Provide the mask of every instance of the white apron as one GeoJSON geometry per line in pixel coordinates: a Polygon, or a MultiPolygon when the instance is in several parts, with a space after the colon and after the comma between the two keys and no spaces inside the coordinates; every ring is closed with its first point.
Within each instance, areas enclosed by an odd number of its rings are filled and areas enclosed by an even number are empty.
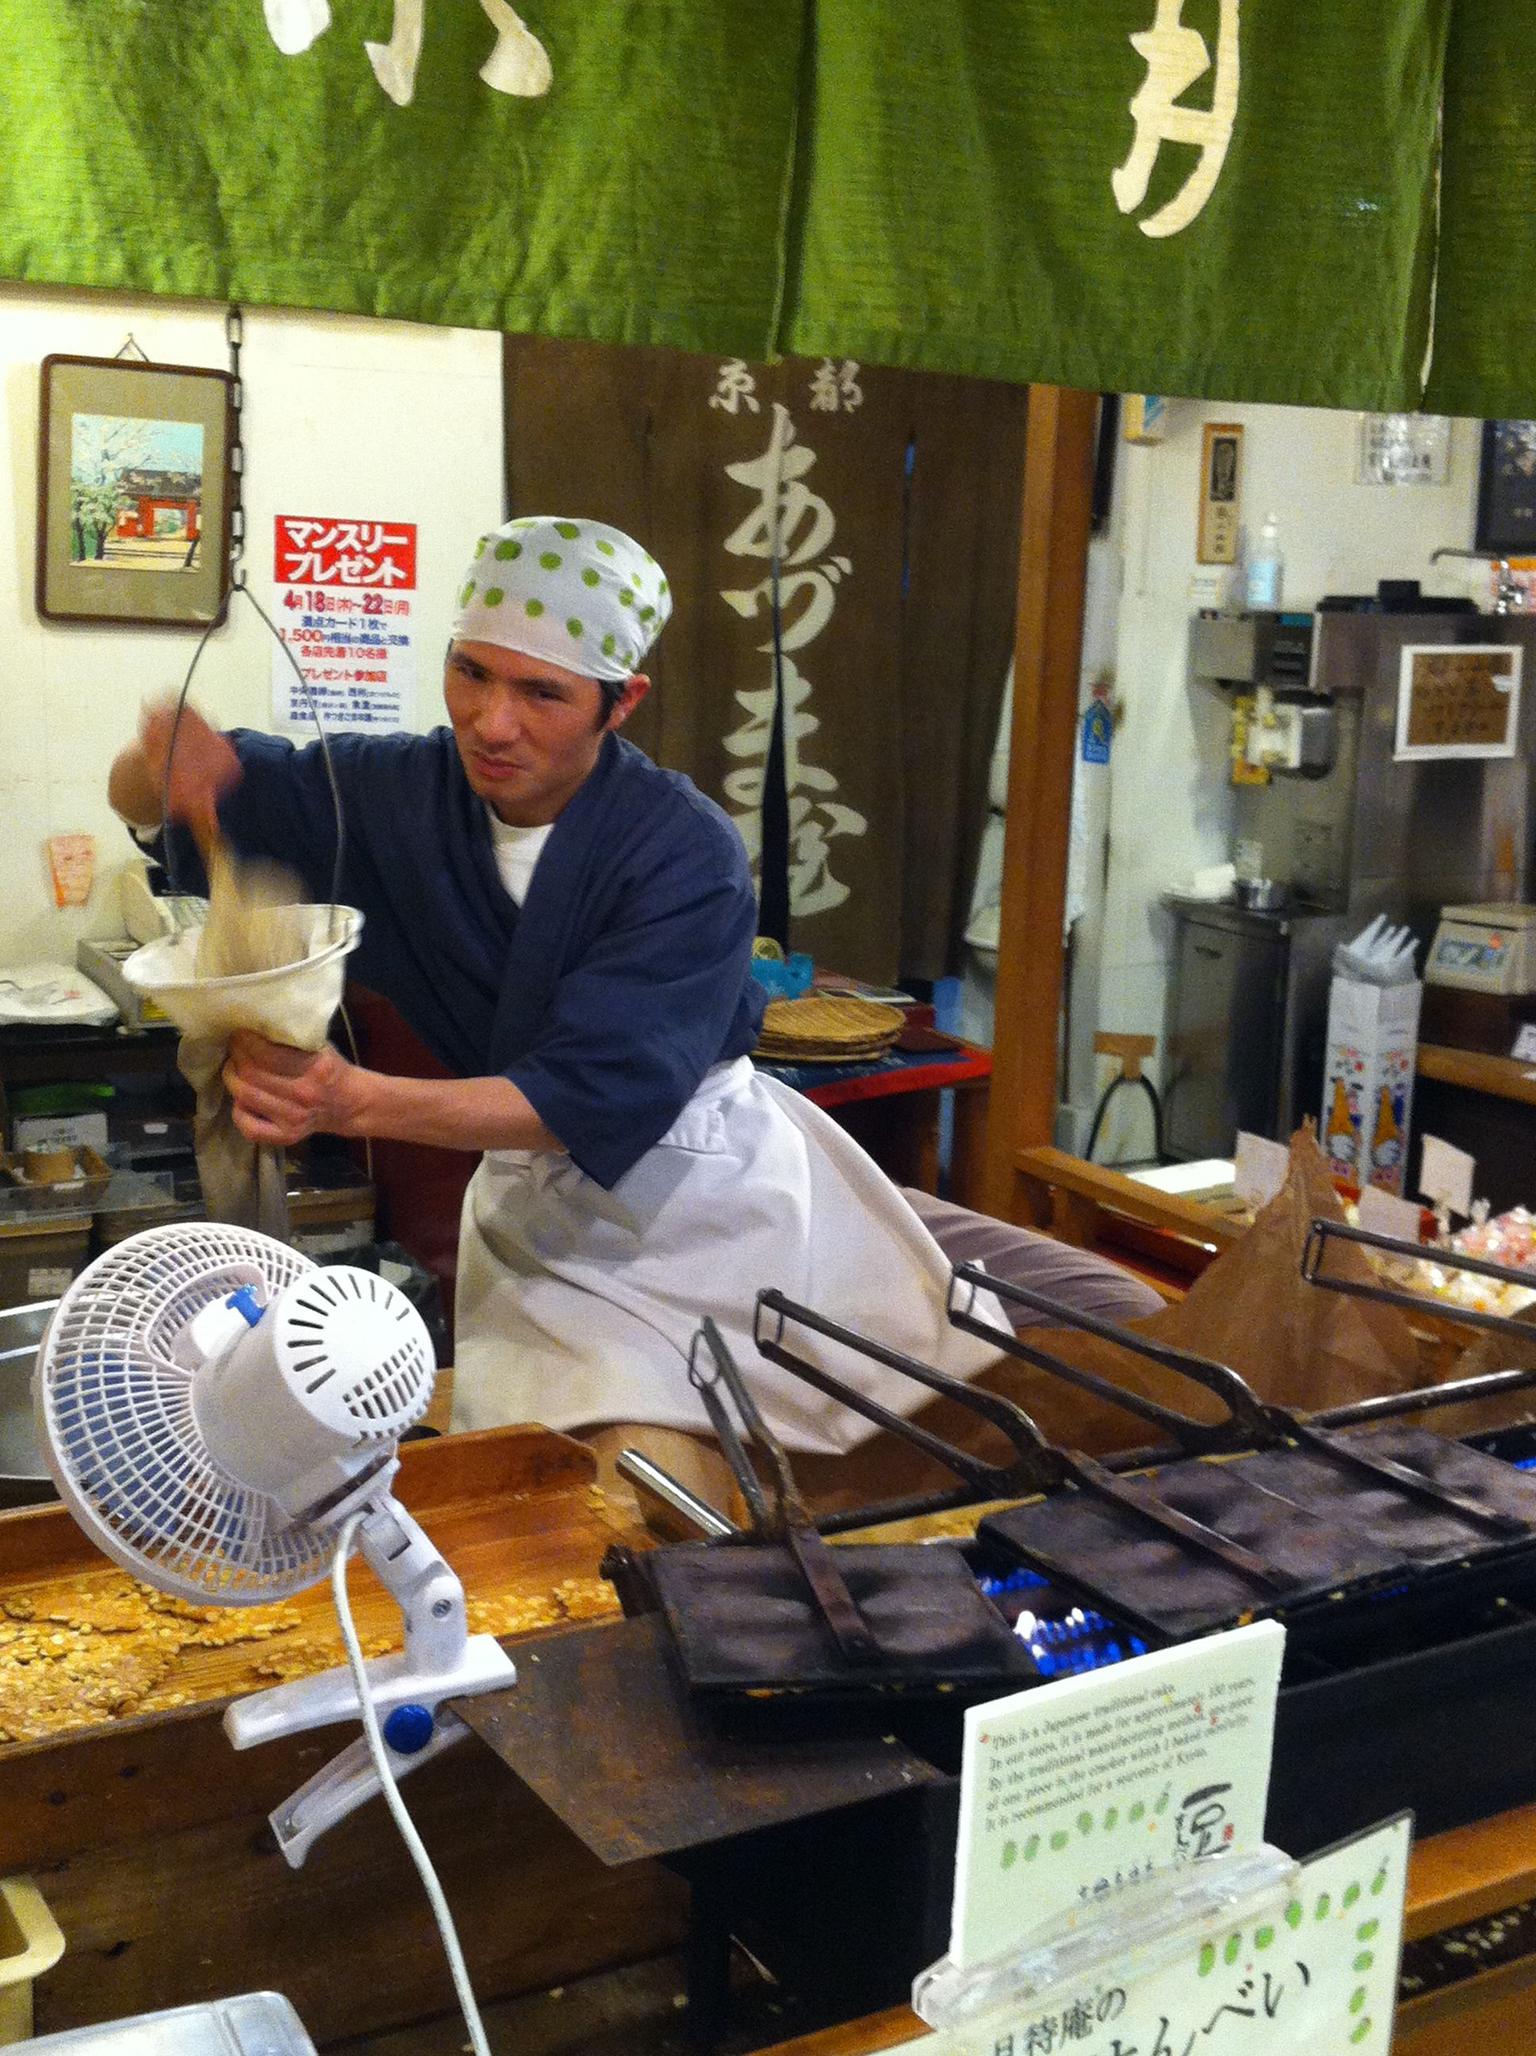
{"type": "MultiPolygon", "coordinates": [[[[949,1324],[945,1311],[949,1269],[941,1251],[893,1184],[828,1116],[808,1100],[760,1074],[745,1057],[711,1070],[670,1131],[607,1193],[560,1153],[488,1151],[465,1194],[458,1262],[454,1426],[468,1429],[529,1420],[564,1430],[633,1421],[708,1432],[705,1409],[686,1378],[689,1343],[705,1314],[716,1320],[770,1425],[790,1449],[838,1455],[874,1433],[872,1425],[758,1355],[751,1340],[755,1295],[771,1286],[826,1316],[963,1379],[977,1374],[997,1353],[949,1324]]],[[[908,1414],[931,1396],[914,1382],[796,1326],[785,1341],[897,1413],[908,1414]]],[[[997,1304],[984,1299],[976,1311],[1004,1326],[997,1304]]]]}

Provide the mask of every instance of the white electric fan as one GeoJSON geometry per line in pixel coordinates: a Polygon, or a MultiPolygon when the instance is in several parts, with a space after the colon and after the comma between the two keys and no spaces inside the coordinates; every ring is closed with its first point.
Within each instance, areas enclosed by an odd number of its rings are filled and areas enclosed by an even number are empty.
{"type": "MultiPolygon", "coordinates": [[[[352,1540],[404,1613],[404,1651],[364,1664],[372,1715],[363,1707],[353,1672],[341,1667],[236,1701],[225,1714],[225,1729],[236,1749],[350,1717],[380,1717],[388,1767],[396,1776],[446,1749],[468,1731],[441,1702],[516,1682],[513,1664],[491,1635],[467,1636],[462,1585],[391,1491],[399,1435],[425,1412],[435,1369],[426,1327],[406,1297],[386,1281],[353,1266],[320,1267],[282,1243],[244,1228],[198,1222],[167,1224],[126,1239],[95,1260],[64,1294],[39,1350],[34,1389],[43,1450],[63,1498],[91,1540],[133,1575],[184,1601],[241,1606],[282,1599],[320,1581],[352,1540]]],[[[270,1816],[286,1860],[297,1868],[318,1836],[382,1787],[367,1740],[360,1737],[270,1816]]],[[[344,1608],[344,1567],[335,1575],[344,1608]]]]}

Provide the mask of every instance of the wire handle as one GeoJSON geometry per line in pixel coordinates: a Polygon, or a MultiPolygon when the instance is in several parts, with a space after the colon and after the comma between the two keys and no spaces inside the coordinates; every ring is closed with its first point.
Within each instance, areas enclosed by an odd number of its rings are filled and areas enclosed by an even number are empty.
{"type": "Polygon", "coordinates": [[[848,1662],[881,1665],[884,1656],[846,1583],[835,1557],[822,1540],[799,1493],[785,1450],[764,1420],[714,1321],[707,1316],[690,1344],[689,1379],[700,1394],[751,1511],[755,1539],[784,1545],[795,1563],[823,1623],[848,1662]],[[774,1503],[770,1510],[763,1502],[761,1487],[721,1394],[722,1386],[734,1404],[749,1437],[772,1464],[775,1478],[774,1503]],[[702,1341],[712,1362],[706,1365],[699,1354],[702,1341]]]}
{"type": "Polygon", "coordinates": [[[903,1353],[882,1345],[793,1301],[775,1289],[758,1293],[753,1336],[758,1352],[820,1392],[928,1454],[968,1486],[988,1497],[1014,1497],[1052,1489],[1063,1477],[1063,1460],[1024,1410],[1000,1395],[980,1390],[903,1353]],[[1014,1449],[1014,1461],[1004,1466],[975,1457],[888,1408],[787,1347],[783,1339],[786,1322],[794,1322],[907,1377],[939,1396],[951,1398],[1000,1430],[1014,1449]]]}
{"type": "Polygon", "coordinates": [[[795,1484],[782,1450],[766,1428],[713,1319],[707,1316],[691,1340],[688,1363],[688,1379],[702,1398],[713,1429],[732,1470],[751,1517],[754,1532],[762,1538],[783,1539],[790,1504],[803,1514],[795,1484]],[[747,1435],[774,1464],[776,1475],[775,1505],[770,1508],[740,1432],[725,1401],[726,1393],[734,1403],[747,1435]]]}
{"type": "Polygon", "coordinates": [[[1267,1445],[1277,1439],[1274,1415],[1233,1368],[1170,1344],[1154,1341],[1118,1323],[1075,1309],[1045,1294],[993,1276],[980,1265],[961,1264],[952,1272],[948,1308],[951,1323],[1042,1369],[1166,1430],[1186,1449],[1197,1453],[1267,1445]],[[1207,1423],[1123,1387],[975,1315],[975,1298],[981,1291],[1047,1316],[1052,1325],[1088,1333],[1192,1381],[1222,1401],[1228,1415],[1224,1423],[1207,1423]]]}
{"type": "Polygon", "coordinates": [[[1416,1262],[1440,1264],[1528,1290],[1536,1290],[1536,1276],[1463,1253],[1392,1237],[1346,1223],[1318,1218],[1311,1223],[1301,1261],[1301,1275],[1306,1282],[1340,1294],[1370,1300],[1423,1315],[1431,1311],[1451,1320],[1536,1344],[1536,1326],[1515,1316],[1495,1314],[1446,1302],[1432,1301],[1427,1295],[1384,1284],[1326,1275],[1323,1266],[1329,1241],[1345,1242],[1416,1262]]]}

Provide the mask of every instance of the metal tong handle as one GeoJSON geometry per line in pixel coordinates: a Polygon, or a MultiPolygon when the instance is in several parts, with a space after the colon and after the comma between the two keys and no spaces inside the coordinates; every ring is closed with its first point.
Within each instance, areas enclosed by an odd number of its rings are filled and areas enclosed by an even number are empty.
{"type": "Polygon", "coordinates": [[[1232,1368],[1169,1345],[1155,1343],[1119,1325],[1060,1305],[1045,1295],[993,1278],[980,1266],[961,1265],[952,1273],[949,1318],[964,1330],[997,1342],[1000,1347],[1165,1428],[1186,1451],[1197,1453],[1273,1448],[1289,1439],[1301,1443],[1334,1464],[1358,1475],[1363,1473],[1421,1503],[1505,1537],[1525,1532],[1523,1525],[1468,1494],[1455,1492],[1386,1457],[1360,1449],[1316,1431],[1284,1408],[1262,1402],[1232,1368]],[[1190,1378],[1221,1398],[1228,1408],[1228,1422],[1214,1425],[1199,1422],[1118,1386],[978,1319],[970,1310],[977,1290],[988,1290],[1120,1346],[1190,1378]],[[968,1293],[963,1306],[956,1303],[962,1288],[968,1293]]]}
{"type": "Polygon", "coordinates": [[[817,1390],[926,1453],[979,1494],[988,1498],[1011,1498],[1047,1491],[1062,1482],[1063,1461],[1024,1410],[1005,1398],[972,1387],[916,1359],[881,1344],[794,1301],[774,1288],[758,1293],[753,1338],[759,1353],[817,1390]],[[862,1393],[791,1349],[782,1341],[786,1322],[793,1322],[908,1377],[938,1395],[954,1399],[999,1429],[1013,1447],[1016,1461],[1005,1466],[991,1464],[955,1446],[862,1393]]]}
{"type": "Polygon", "coordinates": [[[751,1516],[754,1532],[762,1539],[783,1540],[791,1521],[812,1525],[782,1447],[769,1431],[715,1322],[707,1316],[691,1341],[688,1365],[688,1378],[701,1397],[751,1516]],[[774,1503],[771,1509],[764,1496],[760,1480],[722,1394],[722,1387],[733,1403],[747,1435],[774,1468],[774,1503]],[[701,1362],[700,1343],[707,1349],[711,1364],[701,1362]]]}
{"type": "Polygon", "coordinates": [[[1390,1237],[1342,1222],[1314,1218],[1302,1256],[1301,1276],[1307,1282],[1344,1295],[1372,1300],[1422,1315],[1432,1311],[1450,1320],[1536,1343],[1536,1327],[1517,1318],[1439,1302],[1402,1288],[1329,1276],[1321,1269],[1329,1240],[1343,1241],[1413,1261],[1441,1264],[1526,1289],[1536,1289],[1536,1276],[1458,1252],[1390,1237]]]}
{"type": "Polygon", "coordinates": [[[927,1452],[987,1498],[1013,1498],[1052,1491],[1070,1483],[1088,1495],[1112,1503],[1144,1526],[1219,1561],[1228,1569],[1269,1591],[1283,1590],[1284,1580],[1255,1554],[1160,1500],[1155,1494],[1114,1477],[1091,1459],[1050,1445],[1026,1411],[1000,1395],[979,1391],[913,1358],[877,1343],[771,1290],[758,1294],[755,1339],[759,1352],[824,1393],[927,1452]],[[984,1463],[855,1390],[763,1333],[764,1312],[776,1315],[778,1337],[790,1319],[908,1376],[938,1394],[955,1399],[1002,1430],[1017,1451],[1018,1462],[1005,1468],[984,1463]]]}
{"type": "Polygon", "coordinates": [[[1196,1454],[1274,1445],[1280,1434],[1273,1413],[1231,1367],[1169,1344],[1153,1341],[1118,1323],[1077,1310],[1037,1291],[994,1277],[980,1265],[961,1264],[952,1272],[948,1308],[951,1324],[995,1344],[1002,1351],[1042,1369],[1164,1429],[1184,1449],[1196,1454]],[[1054,1325],[1086,1332],[1191,1380],[1221,1400],[1229,1415],[1225,1423],[1204,1423],[1080,1367],[977,1316],[973,1310],[976,1293],[984,1291],[1047,1316],[1054,1325]]]}
{"type": "Polygon", "coordinates": [[[714,1321],[706,1317],[690,1346],[688,1377],[700,1395],[751,1513],[755,1539],[783,1543],[790,1552],[831,1635],[849,1662],[882,1665],[884,1655],[863,1619],[832,1552],[817,1533],[796,1484],[785,1450],[764,1420],[714,1321]],[[771,1510],[764,1499],[761,1484],[723,1399],[721,1386],[732,1400],[749,1438],[768,1460],[774,1472],[774,1502],[771,1510]],[[699,1360],[701,1340],[713,1362],[708,1367],[699,1360]]]}
{"type": "Polygon", "coordinates": [[[1529,1536],[1530,1528],[1526,1521],[1500,1512],[1473,1494],[1446,1486],[1391,1458],[1369,1450],[1353,1439],[1331,1435],[1310,1423],[1294,1422],[1291,1432],[1301,1446],[1344,1469],[1392,1487],[1437,1512],[1455,1517],[1510,1540],[1529,1536]]]}

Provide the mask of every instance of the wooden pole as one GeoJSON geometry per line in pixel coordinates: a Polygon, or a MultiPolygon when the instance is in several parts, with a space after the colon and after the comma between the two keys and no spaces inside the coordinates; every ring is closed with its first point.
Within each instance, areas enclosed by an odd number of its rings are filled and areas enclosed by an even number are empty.
{"type": "Polygon", "coordinates": [[[1064,914],[1098,395],[1051,386],[1032,386],[1028,406],[1006,837],[1003,866],[994,1041],[994,1067],[987,1137],[985,1193],[987,1211],[1011,1219],[1015,1211],[1015,1159],[1020,1149],[1052,1143],[1057,1099],[1064,914]]]}

